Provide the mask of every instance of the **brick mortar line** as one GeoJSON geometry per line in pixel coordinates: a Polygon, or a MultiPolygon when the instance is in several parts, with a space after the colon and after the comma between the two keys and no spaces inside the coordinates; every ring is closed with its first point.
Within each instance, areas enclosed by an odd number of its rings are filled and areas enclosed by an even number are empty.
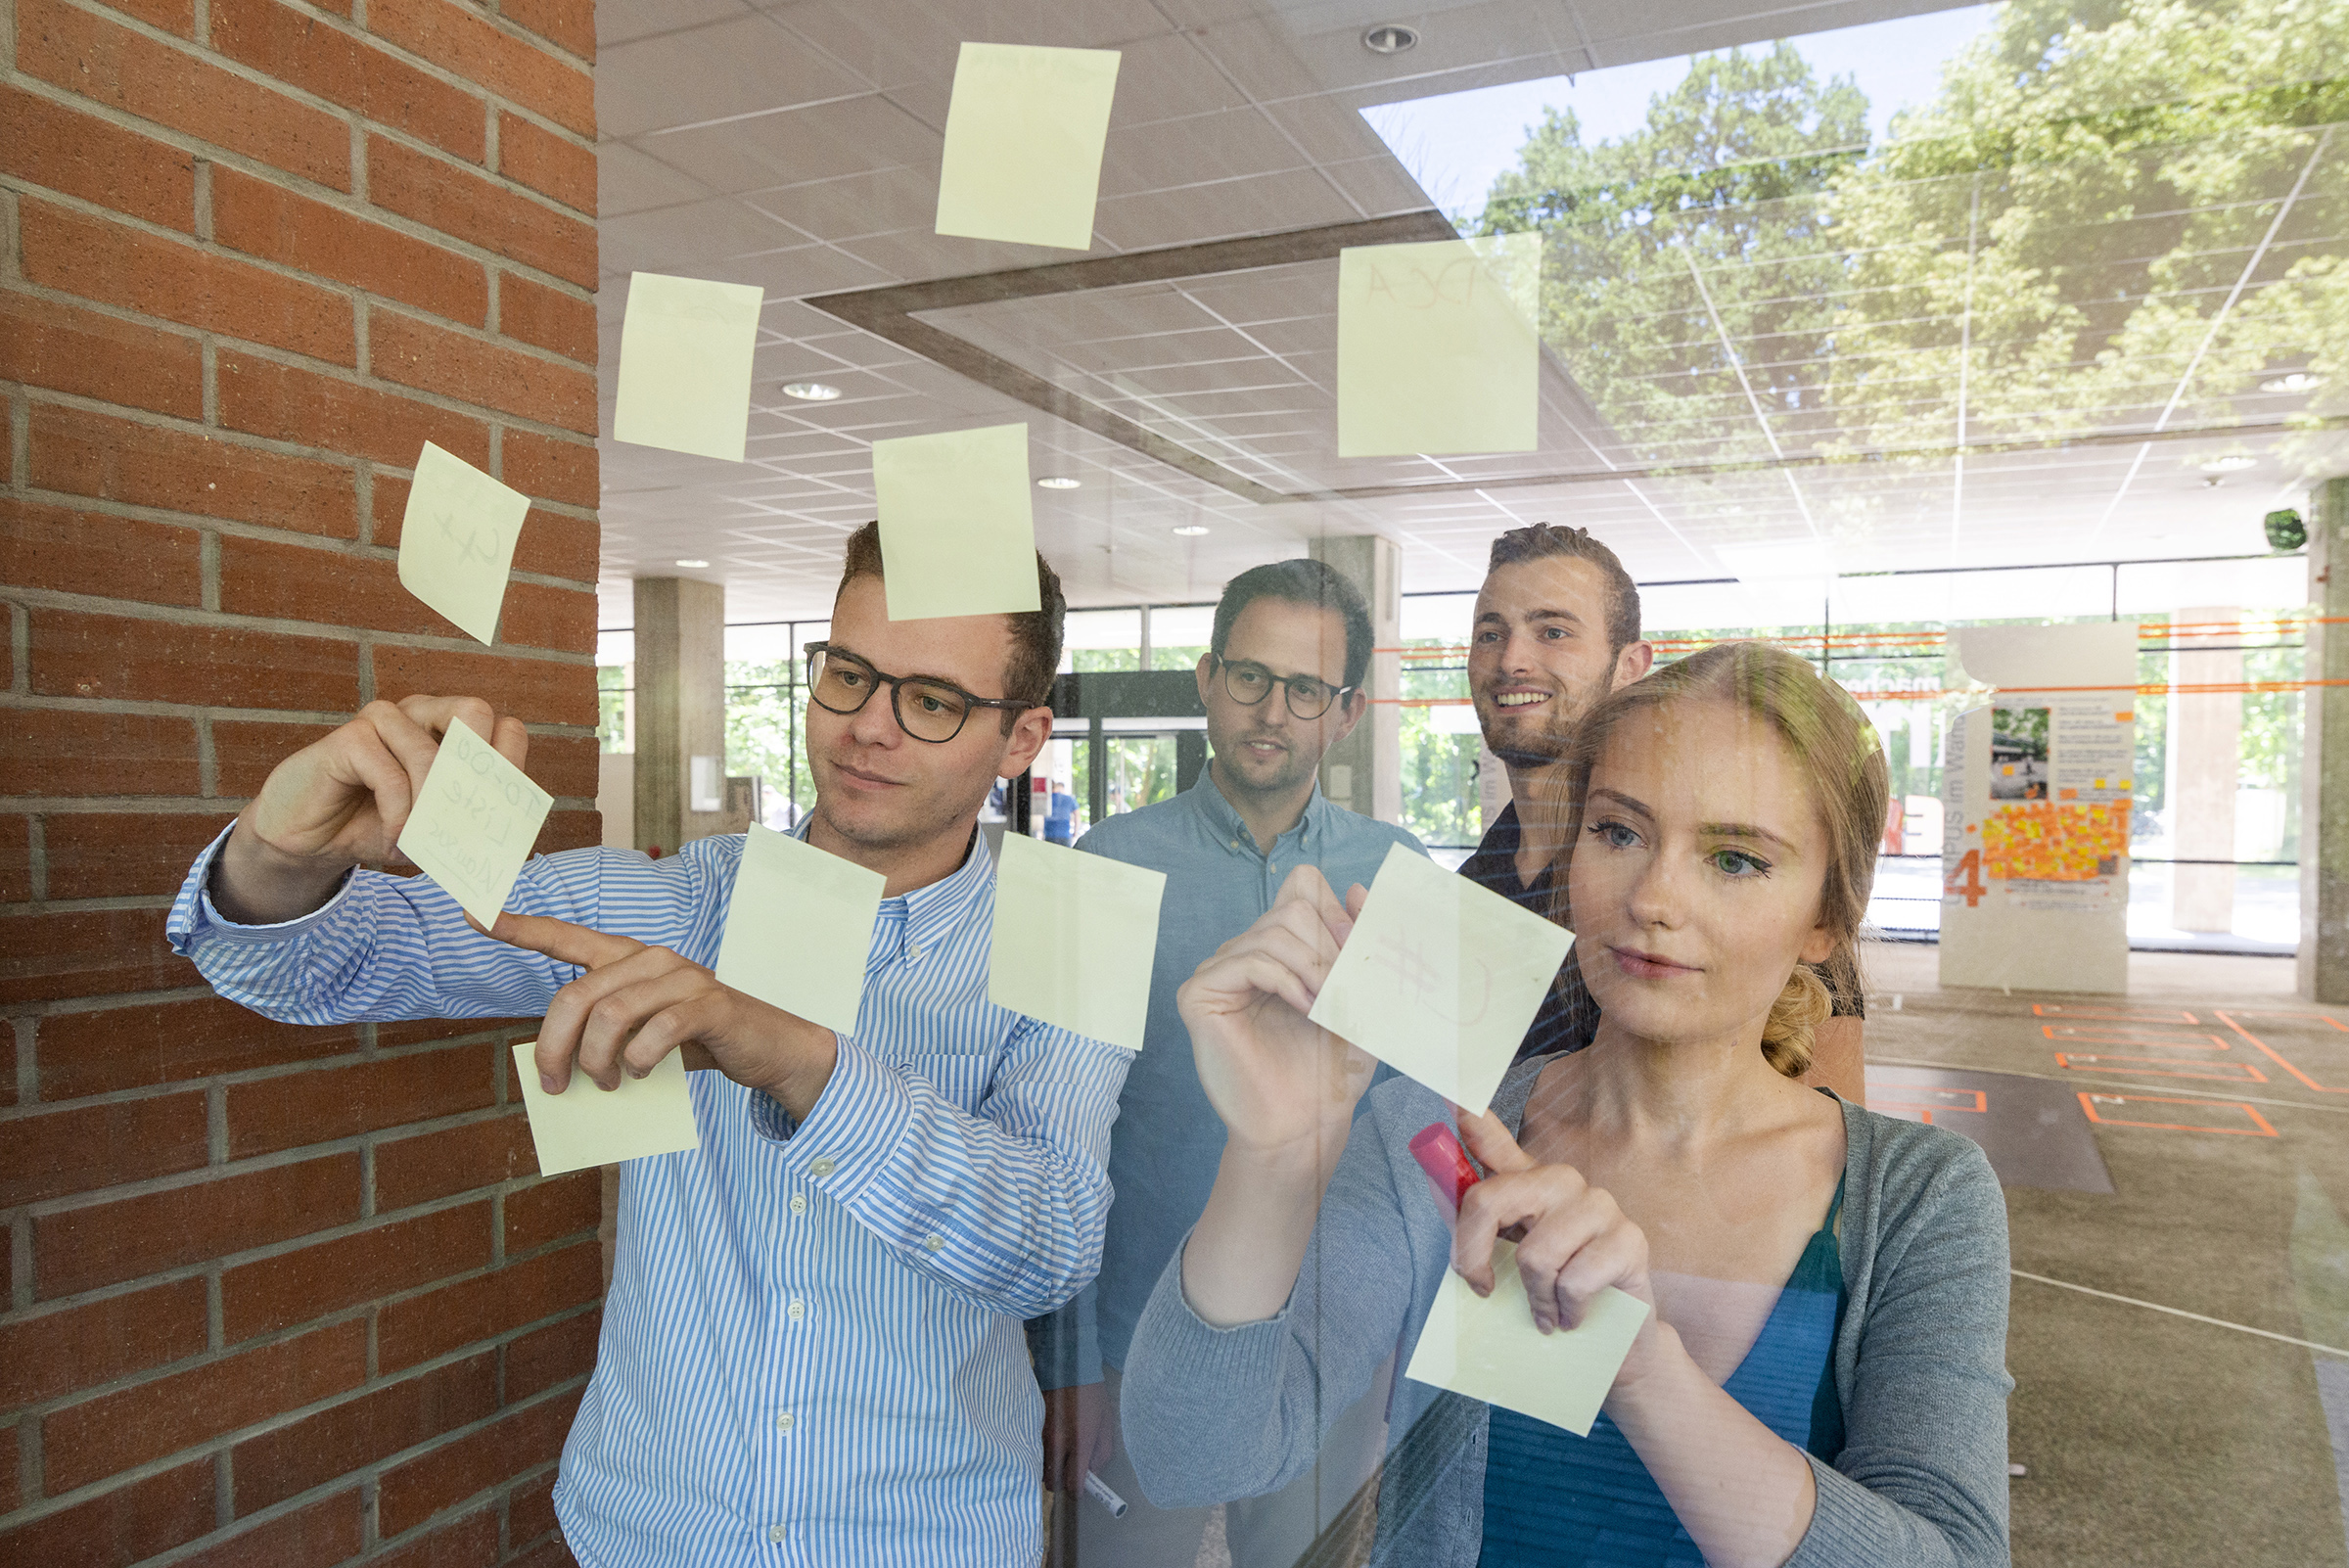
{"type": "MultiPolygon", "coordinates": [[[[514,1039],[494,1038],[534,1033],[530,1024],[481,1031],[456,1039],[421,1041],[410,1045],[357,1047],[329,1056],[231,1069],[195,1078],[105,1090],[65,1099],[0,1108],[0,1128],[51,1114],[245,1085],[280,1078],[399,1060],[439,1051],[513,1045],[514,1039]]],[[[400,1133],[443,1130],[514,1112],[522,1101],[510,1095],[490,1103],[277,1150],[36,1201],[18,1207],[44,1217],[104,1202],[190,1186],[356,1148],[363,1140],[400,1133]]]]}
{"type": "MultiPolygon", "coordinates": [[[[351,300],[387,301],[412,310],[424,308],[322,273],[306,271],[214,239],[209,231],[209,175],[199,180],[198,232],[192,233],[12,174],[0,174],[0,187],[88,217],[114,223],[153,239],[184,246],[351,300]]],[[[538,273],[531,264],[485,251],[456,235],[429,228],[410,219],[381,225],[432,244],[463,259],[521,272],[538,273]]],[[[592,372],[596,363],[547,350],[519,338],[505,338],[499,342],[553,356],[558,363],[592,372]]],[[[164,323],[192,332],[207,332],[224,341],[242,346],[253,341],[174,321],[161,315],[133,313],[140,320],[164,323]]],[[[389,208],[363,206],[338,208],[346,215],[376,221],[372,213],[394,219],[400,215],[389,208]]],[[[84,303],[106,303],[19,278],[23,293],[48,292],[84,303]]],[[[219,161],[207,155],[196,157],[200,171],[219,161]]],[[[594,292],[568,285],[575,296],[591,300],[594,292]]],[[[546,274],[546,284],[563,284],[567,281],[546,274]]],[[[436,317],[453,327],[464,325],[453,318],[436,317]]],[[[318,359],[320,364],[337,364],[334,360],[318,359]]],[[[594,218],[579,218],[592,227],[594,218]]]]}
{"type": "MultiPolygon", "coordinates": [[[[0,1518],[0,1529],[12,1530],[191,1462],[223,1453],[236,1446],[335,1407],[343,1396],[318,1401],[117,1472],[55,1498],[43,1498],[0,1518]]],[[[518,1404],[502,1407],[485,1416],[332,1479],[285,1502],[315,1501],[355,1478],[378,1479],[396,1466],[412,1462],[472,1436],[502,1419],[561,1398],[585,1386],[589,1373],[570,1378],[518,1404]]],[[[215,1526],[186,1547],[219,1544],[211,1538],[244,1520],[215,1526]]],[[[503,1480],[464,1500],[468,1503],[489,1492],[517,1484],[520,1477],[503,1480]]],[[[426,1526],[463,1508],[461,1502],[432,1514],[426,1526]]],[[[252,1518],[276,1517],[280,1504],[255,1513],[252,1518]]],[[[172,1560],[183,1560],[188,1553],[177,1547],[172,1560]]],[[[142,1558],[141,1563],[161,1562],[162,1558],[142,1558]]]]}
{"type": "MultiPolygon", "coordinates": [[[[207,41],[199,42],[157,27],[132,14],[78,0],[63,0],[63,4],[253,84],[262,87],[330,117],[401,135],[396,128],[367,117],[362,111],[328,99],[294,81],[269,75],[221,50],[208,41],[209,27],[202,29],[207,41]]],[[[485,110],[499,108],[535,116],[536,113],[495,91],[486,83],[464,75],[352,21],[297,0],[286,0],[288,9],[408,67],[476,100],[485,110]]],[[[504,20],[490,13],[464,8],[468,16],[490,23],[495,31],[560,64],[571,65],[576,58],[522,29],[497,24],[504,20]]],[[[578,62],[577,73],[585,77],[593,114],[593,66],[578,62]]],[[[501,183],[515,183],[484,165],[467,165],[501,183]]],[[[54,85],[18,68],[15,73],[45,86],[54,85]]],[[[124,111],[113,111],[139,124],[154,124],[124,111]]]]}
{"type": "Polygon", "coordinates": [[[576,652],[507,644],[484,645],[465,637],[391,631],[198,609],[12,585],[0,589],[0,595],[28,608],[166,623],[182,626],[256,632],[360,645],[366,644],[418,651],[471,653],[549,664],[594,668],[594,651],[576,652]]]}
{"type": "MultiPolygon", "coordinates": [[[[223,797],[158,797],[50,796],[0,797],[0,813],[56,816],[82,814],[179,814],[206,815],[234,814],[254,798],[243,795],[223,797]]],[[[551,734],[552,726],[526,726],[534,737],[585,739],[593,734],[551,734]]],[[[581,800],[593,801],[594,797],[557,796],[557,803],[581,800]]],[[[9,705],[0,704],[0,712],[9,711],[9,705]]],[[[575,731],[583,726],[560,726],[575,731]]]]}
{"type": "MultiPolygon", "coordinates": [[[[208,346],[226,346],[266,362],[368,390],[383,391],[440,409],[581,446],[594,446],[600,436],[539,420],[521,413],[469,402],[312,355],[147,313],[20,278],[9,279],[9,291],[49,302],[73,306],[150,330],[193,337],[208,346]]],[[[599,374],[598,362],[581,361],[539,348],[520,339],[497,339],[494,346],[525,349],[553,366],[594,376],[599,374]]],[[[357,288],[307,274],[284,274],[330,293],[357,288]]],[[[320,446],[287,442],[294,450],[316,458],[320,446]]],[[[332,453],[335,458],[354,462],[378,461],[353,454],[332,453]]],[[[241,253],[222,251],[213,254],[252,261],[241,253]]],[[[443,317],[435,320],[455,332],[460,325],[443,317]]],[[[280,439],[232,432],[253,440],[280,439]]],[[[208,432],[224,432],[227,427],[206,426],[208,432]]],[[[7,189],[6,176],[0,176],[0,189],[7,189]]],[[[158,230],[181,238],[177,231],[158,230]]]]}
{"type": "MultiPolygon", "coordinates": [[[[208,423],[209,414],[193,420],[56,389],[0,380],[0,391],[24,403],[27,426],[30,405],[68,407],[173,433],[207,438],[233,449],[251,449],[357,472],[371,470],[386,477],[412,481],[415,468],[208,423]]],[[[67,303],[119,322],[190,335],[210,354],[218,346],[218,336],[43,287],[28,285],[13,291],[53,302],[67,303]]],[[[588,521],[597,520],[601,505],[588,506],[532,495],[531,505],[588,521]]],[[[558,431],[553,433],[585,451],[598,449],[596,441],[577,432],[558,431]]],[[[91,499],[92,503],[119,508],[127,515],[173,510],[91,499]]],[[[519,416],[500,415],[495,423],[522,422],[519,416]]],[[[11,483],[8,489],[19,492],[31,486],[11,483]]],[[[545,438],[555,438],[545,432],[531,431],[545,438]]],[[[17,468],[25,471],[29,457],[17,468]]],[[[213,519],[224,524],[242,520],[213,519]]],[[[571,361],[576,368],[593,368],[571,361]]]]}

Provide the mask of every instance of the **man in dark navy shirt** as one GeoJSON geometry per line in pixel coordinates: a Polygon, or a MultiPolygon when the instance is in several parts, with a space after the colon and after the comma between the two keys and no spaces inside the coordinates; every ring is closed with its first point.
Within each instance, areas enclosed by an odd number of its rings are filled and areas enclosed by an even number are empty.
{"type": "MultiPolygon", "coordinates": [[[[1648,672],[1654,650],[1641,636],[1637,588],[1613,552],[1583,529],[1539,524],[1503,532],[1495,540],[1476,607],[1468,662],[1470,691],[1486,744],[1506,767],[1511,798],[1459,871],[1536,913],[1551,915],[1553,866],[1566,847],[1562,759],[1581,716],[1606,693],[1648,672]]],[[[1836,1015],[1817,1030],[1814,1063],[1804,1082],[1824,1084],[1853,1099],[1864,1099],[1859,991],[1850,980],[1830,980],[1836,1015]]],[[[1597,1009],[1579,988],[1553,988],[1522,1043],[1517,1059],[1589,1045],[1597,1026],[1597,1009]]]]}

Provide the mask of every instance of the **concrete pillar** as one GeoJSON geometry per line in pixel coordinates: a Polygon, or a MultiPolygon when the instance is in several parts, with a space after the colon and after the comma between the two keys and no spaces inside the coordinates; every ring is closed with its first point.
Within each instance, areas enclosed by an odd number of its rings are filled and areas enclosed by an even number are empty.
{"type": "Polygon", "coordinates": [[[2323,481],[2312,489],[2307,541],[2311,618],[2305,632],[2305,676],[2313,683],[2303,692],[2302,815],[2299,841],[2301,927],[2297,960],[2297,989],[2301,998],[2322,1003],[2349,1003],[2349,684],[2318,685],[2318,681],[2349,682],[2349,627],[2325,623],[2349,616],[2349,476],[2323,481]]]}
{"type": "MultiPolygon", "coordinates": [[[[2237,608],[2191,608],[2174,613],[2173,646],[2167,759],[2171,852],[2176,860],[2233,860],[2235,843],[2235,810],[2243,707],[2241,691],[2193,691],[2196,686],[2242,683],[2244,665],[2237,608]]],[[[2226,933],[2233,928],[2235,870],[2229,864],[2192,865],[2173,865],[2172,926],[2186,932],[2226,933]]]]}
{"type": "MultiPolygon", "coordinates": [[[[1401,823],[1400,707],[1400,653],[1391,651],[1373,654],[1367,683],[1372,702],[1367,715],[1345,741],[1331,748],[1321,766],[1322,791],[1336,804],[1392,823],[1401,823]]],[[[1325,536],[1309,542],[1309,554],[1352,580],[1369,605],[1375,648],[1397,650],[1401,643],[1399,551],[1393,542],[1377,535],[1325,536]]]]}
{"type": "Polygon", "coordinates": [[[1476,779],[1481,832],[1490,830],[1494,822],[1512,800],[1512,792],[1505,765],[1496,753],[1479,739],[1476,779]]]}
{"type": "Polygon", "coordinates": [[[666,854],[700,837],[727,830],[724,795],[725,715],[722,586],[690,578],[638,578],[634,584],[635,691],[634,841],[636,849],[660,848],[666,854]],[[706,809],[695,809],[697,773],[707,801],[715,803],[706,809]]]}

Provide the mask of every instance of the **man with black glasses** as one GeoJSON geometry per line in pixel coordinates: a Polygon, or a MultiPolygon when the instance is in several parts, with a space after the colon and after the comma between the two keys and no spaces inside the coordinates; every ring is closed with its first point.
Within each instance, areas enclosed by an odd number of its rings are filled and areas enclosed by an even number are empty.
{"type": "Polygon", "coordinates": [[[196,863],[169,917],[172,939],[223,994],[275,1018],[301,1021],[544,1015],[533,1067],[557,1093],[576,1070],[607,1089],[681,1048],[689,1077],[701,1148],[623,1164],[617,1258],[596,1369],[572,1430],[554,1496],[567,1542],[581,1562],[609,1568],[734,1562],[994,1565],[1036,1561],[1040,1546],[1035,1436],[1041,1413],[1020,1322],[1063,1304],[1096,1268],[1109,1193],[1102,1163],[1128,1053],[990,1005],[986,989],[995,880],[975,818],[995,778],[1024,771],[1047,737],[1064,611],[1056,575],[1038,557],[1039,612],[890,622],[876,528],[851,537],[828,640],[812,649],[806,741],[818,798],[799,831],[809,844],[885,875],[855,1031],[841,1036],[716,983],[715,962],[744,840],[708,837],[662,860],[602,849],[547,855],[529,863],[491,936],[478,932],[438,886],[356,869],[388,858],[447,726],[460,718],[520,765],[529,737],[481,699],[417,697],[371,704],[351,722],[279,765],[243,816],[196,863]]]}
{"type": "MultiPolygon", "coordinates": [[[[1167,1262],[1205,1205],[1222,1151],[1224,1129],[1201,1089],[1174,993],[1202,960],[1264,914],[1297,865],[1315,864],[1342,896],[1351,884],[1369,884],[1393,844],[1421,848],[1408,832],[1331,805],[1315,787],[1322,758],[1364,715],[1373,627],[1359,592],[1322,563],[1301,558],[1252,569],[1226,585],[1196,673],[1213,758],[1199,780],[1181,795],[1094,826],[1078,849],[1167,872],[1144,1048],[1128,1073],[1112,1140],[1113,1204],[1100,1279],[1072,1305],[1030,1325],[1045,1405],[1045,1484],[1061,1495],[1054,1511],[1053,1562],[1136,1568],[1192,1568],[1209,1522],[1209,1509],[1160,1510],[1149,1504],[1115,1440],[1118,1371],[1142,1310],[1167,1262]],[[1129,1504],[1122,1518],[1082,1495],[1088,1468],[1129,1504]]],[[[1275,1496],[1227,1504],[1224,1529],[1234,1568],[1290,1568],[1340,1517],[1373,1473],[1383,1445],[1382,1395],[1338,1415],[1316,1468],[1275,1496]]]]}

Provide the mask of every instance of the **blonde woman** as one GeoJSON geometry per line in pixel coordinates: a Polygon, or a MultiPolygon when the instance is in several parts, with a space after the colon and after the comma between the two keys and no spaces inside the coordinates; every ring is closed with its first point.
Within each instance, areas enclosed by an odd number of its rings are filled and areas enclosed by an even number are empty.
{"type": "Polygon", "coordinates": [[[1590,1047],[1519,1065],[1484,1116],[1456,1119],[1485,1175],[1453,1217],[1406,1149],[1409,1138],[1452,1109],[1410,1081],[1386,1082],[1353,1122],[1373,1064],[1304,1018],[1350,926],[1348,911],[1309,869],[1293,876],[1276,907],[1202,966],[1179,995],[1204,1086],[1230,1134],[1208,1208],[1159,1284],[1128,1356],[1122,1421],[1139,1477],[1160,1505],[1193,1504],[1271,1491],[1311,1463],[1322,1419],[1358,1399],[1390,1352],[1408,1354],[1447,1268],[1488,1292],[1496,1238],[1512,1238],[1538,1327],[1571,1324],[1597,1290],[1614,1285],[1653,1307],[1589,1438],[1409,1381],[1398,1382],[1373,1561],[1399,1568],[1530,1568],[1535,1565],[1971,1565],[2008,1562],[2004,1399],[2007,1257],[2004,1200],[1981,1151],[1954,1132],[1884,1118],[1796,1084],[1828,999],[1818,971],[1849,974],[1885,809],[1886,769],[1872,732],[1846,694],[1782,650],[1745,642],[1713,647],[1609,695],[1584,719],[1565,771],[1572,798],[1565,885],[1580,975],[1603,1012],[1590,1047]]]}

